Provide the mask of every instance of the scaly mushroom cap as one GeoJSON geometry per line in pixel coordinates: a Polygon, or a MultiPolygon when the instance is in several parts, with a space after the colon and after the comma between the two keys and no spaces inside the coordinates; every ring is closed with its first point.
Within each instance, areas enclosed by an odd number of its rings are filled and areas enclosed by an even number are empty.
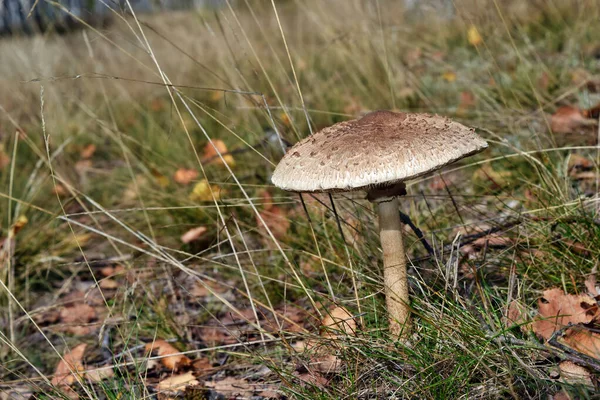
{"type": "Polygon", "coordinates": [[[273,173],[272,181],[276,186],[289,191],[308,192],[325,192],[358,190],[380,185],[397,183],[412,179],[438,169],[457,160],[481,151],[487,147],[487,142],[477,135],[474,130],[444,117],[412,113],[398,113],[387,111],[374,111],[359,119],[339,123],[323,129],[295,144],[284,156],[273,173]]]}

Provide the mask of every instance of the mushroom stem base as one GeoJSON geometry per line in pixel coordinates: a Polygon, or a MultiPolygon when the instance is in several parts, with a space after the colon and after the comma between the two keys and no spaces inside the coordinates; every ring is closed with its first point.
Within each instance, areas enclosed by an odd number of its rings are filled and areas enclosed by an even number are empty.
{"type": "Polygon", "coordinates": [[[410,321],[409,292],[407,279],[406,260],[404,250],[402,234],[402,225],[400,219],[398,207],[398,199],[395,197],[388,201],[378,203],[380,236],[383,253],[384,279],[386,303],[390,321],[390,332],[394,335],[405,337],[409,333],[410,321]]]}

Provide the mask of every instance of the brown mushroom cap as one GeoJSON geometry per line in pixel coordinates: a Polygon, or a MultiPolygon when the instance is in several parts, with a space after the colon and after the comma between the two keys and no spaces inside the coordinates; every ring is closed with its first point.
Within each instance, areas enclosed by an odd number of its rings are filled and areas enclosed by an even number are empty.
{"type": "Polygon", "coordinates": [[[411,113],[398,113],[387,111],[374,111],[358,119],[339,123],[323,129],[295,144],[286,154],[276,168],[271,181],[277,186],[288,191],[309,192],[326,192],[368,189],[369,187],[401,182],[421,176],[462,158],[481,151],[487,147],[487,142],[477,135],[472,128],[468,128],[445,117],[411,113]]]}

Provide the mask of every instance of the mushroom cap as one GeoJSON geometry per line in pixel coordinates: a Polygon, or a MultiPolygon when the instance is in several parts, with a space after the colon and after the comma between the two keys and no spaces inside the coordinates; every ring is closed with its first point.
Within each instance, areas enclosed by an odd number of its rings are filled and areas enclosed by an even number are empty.
{"type": "Polygon", "coordinates": [[[359,119],[341,122],[321,130],[295,144],[284,156],[276,168],[271,181],[277,186],[288,191],[307,192],[333,192],[337,191],[366,190],[371,187],[397,183],[412,179],[436,170],[459,159],[474,154],[487,148],[487,142],[475,133],[473,129],[442,116],[413,113],[399,113],[388,111],[374,111],[359,119]]]}

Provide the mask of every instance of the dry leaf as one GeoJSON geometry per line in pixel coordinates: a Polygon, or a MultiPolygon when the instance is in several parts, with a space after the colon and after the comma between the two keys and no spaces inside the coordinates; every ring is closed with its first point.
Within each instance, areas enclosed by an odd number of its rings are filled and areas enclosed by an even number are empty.
{"type": "Polygon", "coordinates": [[[492,247],[505,247],[509,246],[513,244],[513,240],[511,238],[497,234],[492,234],[479,238],[472,242],[472,245],[477,248],[492,247]]]}
{"type": "Polygon", "coordinates": [[[578,384],[593,387],[594,385],[591,378],[590,372],[584,367],[576,364],[571,361],[562,361],[559,365],[561,381],[571,384],[576,385],[578,384]]]}
{"type": "Polygon", "coordinates": [[[200,238],[207,232],[207,228],[203,226],[193,228],[184,233],[180,238],[183,243],[187,244],[200,238]]]}
{"type": "Polygon", "coordinates": [[[570,106],[563,106],[558,108],[551,118],[550,122],[551,128],[554,133],[565,134],[574,132],[584,127],[594,125],[596,121],[585,117],[583,112],[578,108],[570,106]]]}
{"type": "Polygon", "coordinates": [[[82,360],[87,344],[82,343],[74,347],[72,350],[65,353],[62,360],[60,360],[55,370],[54,376],[51,383],[56,386],[69,386],[75,382],[76,378],[75,373],[79,373],[84,370],[82,360]]]}
{"type": "Polygon", "coordinates": [[[531,329],[529,324],[525,325],[528,320],[525,307],[517,300],[513,300],[509,305],[507,310],[507,314],[505,320],[505,325],[508,327],[512,326],[513,324],[520,325],[522,331],[527,331],[531,329]]]}
{"type": "Polygon", "coordinates": [[[474,107],[475,105],[475,97],[471,91],[462,91],[460,94],[460,100],[456,113],[459,116],[464,116],[468,110],[474,107]]]}
{"type": "Polygon", "coordinates": [[[356,334],[357,326],[356,322],[352,314],[344,307],[338,306],[331,310],[322,320],[322,329],[321,336],[328,338],[336,338],[340,335],[345,336],[356,334]]]}
{"type": "Polygon", "coordinates": [[[4,149],[4,145],[2,144],[0,144],[0,171],[10,165],[11,159],[9,155],[7,155],[4,149]]]}
{"type": "Polygon", "coordinates": [[[169,183],[169,178],[157,170],[153,168],[152,167],[151,172],[151,173],[154,178],[156,183],[162,188],[164,188],[168,187],[169,183]]]}
{"type": "Polygon", "coordinates": [[[187,185],[197,178],[199,175],[198,171],[194,169],[179,168],[174,174],[173,178],[175,182],[183,185],[187,185]]]}
{"type": "Polygon", "coordinates": [[[209,164],[218,164],[223,165],[220,157],[219,156],[219,152],[225,162],[225,163],[231,167],[235,166],[235,162],[233,156],[229,153],[227,148],[225,144],[222,140],[216,139],[211,140],[212,143],[207,143],[204,148],[202,162],[209,164]]]}
{"type": "Polygon", "coordinates": [[[471,45],[476,46],[480,45],[483,41],[483,40],[479,32],[475,26],[471,25],[468,30],[467,35],[468,41],[471,45]]]}
{"type": "Polygon", "coordinates": [[[580,155],[575,154],[571,154],[569,158],[567,169],[568,171],[568,175],[575,179],[586,179],[589,177],[584,173],[588,172],[592,172],[591,178],[595,178],[597,176],[592,170],[594,166],[594,162],[580,155]]]}
{"type": "Polygon", "coordinates": [[[213,381],[205,382],[205,386],[214,390],[219,393],[225,394],[227,398],[235,398],[240,397],[247,398],[253,395],[255,389],[253,385],[248,383],[245,379],[232,377],[228,377],[224,379],[219,381],[213,381]]]}
{"type": "Polygon", "coordinates": [[[551,337],[554,332],[569,324],[589,323],[597,318],[599,310],[595,300],[589,296],[565,294],[561,289],[555,288],[543,292],[543,296],[538,302],[539,314],[541,315],[533,322],[532,327],[535,333],[539,336],[547,340],[551,337]]]}
{"type": "Polygon", "coordinates": [[[87,335],[96,330],[98,327],[94,325],[87,325],[92,321],[96,320],[97,316],[95,309],[90,305],[83,303],[73,305],[61,308],[60,315],[60,321],[67,326],[60,327],[60,330],[79,336],[82,335],[87,335]]]}
{"type": "Polygon", "coordinates": [[[188,373],[178,375],[174,375],[161,381],[157,385],[157,389],[160,390],[179,391],[184,390],[187,386],[199,385],[200,383],[196,378],[191,371],[187,372],[188,373]]]}
{"type": "Polygon", "coordinates": [[[117,289],[120,285],[118,282],[113,279],[106,278],[99,281],[99,286],[101,289],[110,290],[117,289]]]}
{"type": "Polygon", "coordinates": [[[594,333],[583,327],[574,327],[567,330],[560,340],[570,347],[579,352],[600,360],[600,334],[594,333]]]}
{"type": "Polygon", "coordinates": [[[588,255],[590,254],[590,250],[583,244],[582,243],[567,239],[563,239],[562,242],[571,252],[584,256],[588,255]]]}
{"type": "Polygon", "coordinates": [[[83,159],[88,159],[92,157],[96,151],[96,147],[94,144],[90,144],[86,146],[80,151],[80,157],[83,159]]]}
{"type": "Polygon", "coordinates": [[[190,200],[195,201],[213,201],[213,195],[215,200],[219,201],[221,191],[220,187],[215,185],[210,185],[206,179],[203,179],[195,185],[191,192],[189,196],[190,200]]]}
{"type": "Polygon", "coordinates": [[[449,82],[453,82],[457,80],[456,79],[457,77],[455,72],[451,71],[446,71],[448,72],[443,73],[442,77],[445,81],[449,82]]]}
{"type": "MultiPolygon", "coordinates": [[[[260,216],[271,232],[276,239],[282,239],[287,233],[290,227],[290,221],[287,217],[285,213],[279,206],[273,206],[269,208],[271,209],[260,211],[260,216]]],[[[264,228],[264,226],[257,215],[257,223],[259,227],[264,228]]]]}
{"type": "Polygon", "coordinates": [[[96,383],[106,379],[112,378],[114,375],[113,365],[106,365],[101,367],[93,369],[89,369],[85,371],[85,378],[92,382],[96,383]]]}
{"type": "Polygon", "coordinates": [[[596,268],[594,267],[591,272],[587,277],[585,280],[585,285],[587,290],[590,295],[595,297],[599,295],[600,295],[597,284],[596,277],[596,268]]]}
{"type": "Polygon", "coordinates": [[[171,370],[177,370],[180,368],[188,366],[191,364],[191,360],[184,355],[180,354],[179,355],[180,351],[165,340],[157,340],[152,343],[148,343],[145,348],[145,352],[149,353],[155,350],[157,351],[158,356],[163,357],[159,360],[165,367],[171,370]]]}

